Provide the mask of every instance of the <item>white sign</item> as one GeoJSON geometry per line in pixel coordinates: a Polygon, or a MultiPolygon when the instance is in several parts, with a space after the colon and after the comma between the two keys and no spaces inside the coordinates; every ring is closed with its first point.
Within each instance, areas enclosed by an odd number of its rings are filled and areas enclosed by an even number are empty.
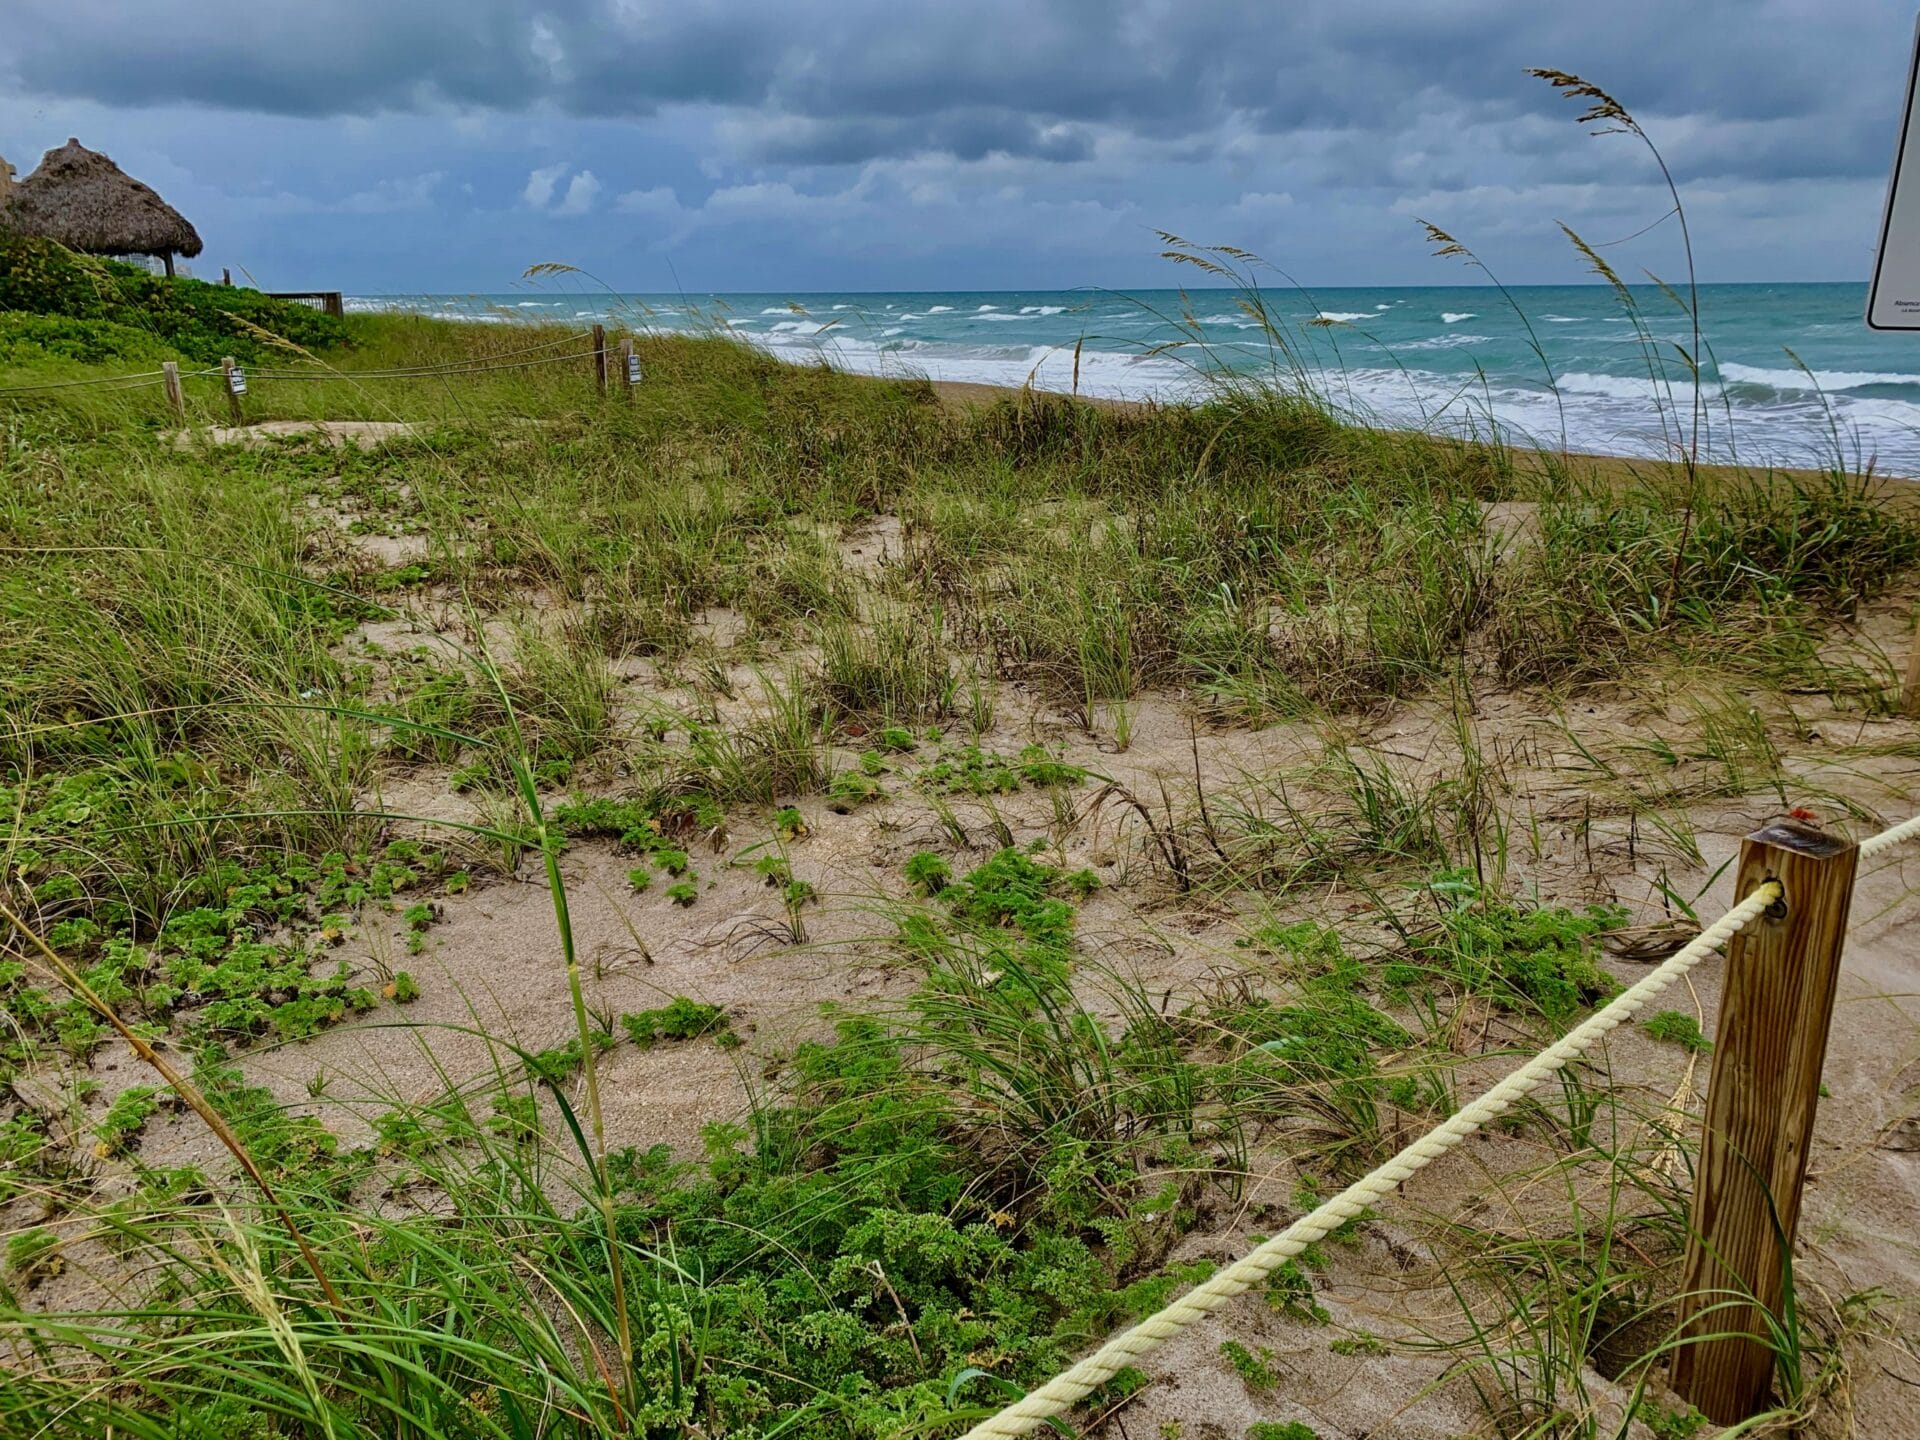
{"type": "Polygon", "coordinates": [[[1920,75],[1920,24],[1916,25],[1915,47],[1910,65],[1898,143],[1894,157],[1875,265],[1868,298],[1866,321],[1869,327],[1878,330],[1920,330],[1920,115],[1916,111],[1916,77],[1920,75]]]}
{"type": "Polygon", "coordinates": [[[228,378],[230,390],[234,395],[243,395],[247,393],[247,385],[243,370],[237,364],[228,372],[228,378]]]}
{"type": "Polygon", "coordinates": [[[630,354],[626,357],[627,375],[627,381],[629,385],[639,385],[642,379],[641,362],[637,354],[630,354]]]}

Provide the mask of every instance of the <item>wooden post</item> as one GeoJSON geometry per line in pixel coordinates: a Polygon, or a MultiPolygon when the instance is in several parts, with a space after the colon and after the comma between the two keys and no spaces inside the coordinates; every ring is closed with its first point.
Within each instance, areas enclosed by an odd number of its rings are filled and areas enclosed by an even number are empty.
{"type": "Polygon", "coordinates": [[[629,336],[621,340],[619,350],[619,372],[629,403],[633,400],[637,391],[638,368],[633,339],[629,336]]]}
{"type": "Polygon", "coordinates": [[[1774,1352],[1763,1340],[1769,1322],[1752,1303],[1725,1303],[1745,1295],[1776,1317],[1782,1312],[1783,1266],[1792,1254],[1858,856],[1853,843],[1788,820],[1773,824],[1745,839],[1734,894],[1743,897],[1769,878],[1782,883],[1784,898],[1729,941],[1683,1279],[1680,1317],[1682,1342],[1673,1366],[1672,1388],[1718,1425],[1739,1423],[1766,1407],[1774,1373],[1774,1352]],[[1730,1336],[1686,1344],[1686,1336],[1730,1336]]]}
{"type": "Polygon", "coordinates": [[[592,328],[593,349],[596,384],[598,392],[603,396],[608,392],[608,363],[605,327],[597,322],[592,328]]]}
{"type": "Polygon", "coordinates": [[[179,370],[177,362],[171,361],[162,361],[163,387],[168,405],[176,418],[184,422],[186,418],[186,408],[179,370]]]}
{"type": "Polygon", "coordinates": [[[1920,718],[1920,609],[1917,609],[1914,618],[1914,631],[1906,666],[1902,696],[1902,711],[1908,718],[1920,718]]]}
{"type": "Polygon", "coordinates": [[[233,425],[237,427],[244,424],[244,413],[240,396],[235,386],[235,375],[236,363],[231,355],[221,359],[223,385],[226,391],[230,415],[233,425]]]}

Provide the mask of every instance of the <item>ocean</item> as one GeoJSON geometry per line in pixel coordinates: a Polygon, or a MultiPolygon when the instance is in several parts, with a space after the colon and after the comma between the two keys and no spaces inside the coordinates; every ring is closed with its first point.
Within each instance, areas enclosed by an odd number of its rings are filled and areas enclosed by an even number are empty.
{"type": "MultiPolygon", "coordinates": [[[[352,310],[399,310],[494,322],[605,323],[662,332],[725,331],[788,359],[823,360],[852,371],[1072,390],[1085,394],[1126,398],[1190,398],[1227,373],[1311,385],[1346,414],[1387,424],[1454,433],[1485,433],[1493,425],[1519,443],[1639,457],[1674,455],[1695,426],[1693,382],[1680,350],[1691,347],[1690,324],[1674,302],[1652,286],[1635,288],[1636,318],[1609,287],[1492,287],[1266,290],[1260,296],[1285,345],[1246,313],[1235,290],[1061,291],[639,295],[529,289],[498,295],[357,296],[347,300],[352,310]]],[[[1864,284],[1702,285],[1701,447],[1707,459],[1800,466],[1872,464],[1881,473],[1920,477],[1920,335],[1873,333],[1863,325],[1864,284]]]]}

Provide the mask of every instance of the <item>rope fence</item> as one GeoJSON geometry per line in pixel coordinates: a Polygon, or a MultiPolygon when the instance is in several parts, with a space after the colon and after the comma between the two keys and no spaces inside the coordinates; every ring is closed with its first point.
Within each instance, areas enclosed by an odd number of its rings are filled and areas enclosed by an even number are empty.
{"type": "Polygon", "coordinates": [[[280,381],[349,381],[403,379],[434,379],[507,370],[522,370],[548,364],[594,359],[594,351],[588,351],[496,364],[481,364],[455,368],[382,371],[360,371],[321,369],[291,369],[249,370],[248,378],[280,381]]]}
{"type": "MultiPolygon", "coordinates": [[[[85,378],[20,386],[0,387],[0,395],[30,393],[77,388],[106,386],[125,389],[142,388],[163,383],[165,372],[161,370],[125,375],[85,378]]],[[[200,370],[181,374],[198,376],[220,373],[216,370],[200,370]]]]}
{"type": "MultiPolygon", "coordinates": [[[[473,363],[390,367],[363,371],[341,371],[323,367],[308,369],[297,367],[263,367],[251,372],[257,376],[275,378],[397,378],[416,375],[448,374],[496,368],[496,362],[554,349],[581,341],[594,339],[592,331],[580,331],[539,344],[500,352],[473,363]]],[[[559,359],[591,358],[593,352],[589,350],[579,354],[552,358],[559,359]]]]}
{"type": "MultiPolygon", "coordinates": [[[[998,1440],[1025,1435],[1067,1412],[1118,1373],[1268,1279],[1276,1269],[1343,1224],[1358,1217],[1429,1164],[1452,1151],[1632,1017],[1789,895],[1786,883],[1766,877],[1714,923],[1635,984],[1452,1117],[1228,1267],[1106,1343],[1034,1391],[968,1430],[962,1440],[998,1440]]],[[[1852,864],[1920,836],[1920,814],[1854,846],[1828,841],[1849,857],[1840,929],[1851,892],[1852,864]]],[[[1750,838],[1742,856],[1742,875],[1757,843],[1772,831],[1750,838]]],[[[1733,1001],[1731,981],[1722,1005],[1722,1036],[1733,1001]]],[[[1785,1227],[1790,1240],[1798,1199],[1796,1180],[1793,1211],[1785,1227]]],[[[1705,1402],[1696,1401],[1713,1419],[1726,1424],[1726,1414],[1714,1415],[1705,1402]]],[[[1838,976],[1838,935],[1834,936],[1832,962],[1838,976]]],[[[1821,1024],[1819,1052],[1824,1055],[1825,1025],[1821,1024]]],[[[1816,1057],[1811,1082],[1817,1086],[1819,1065],[1816,1057]]],[[[1764,1387],[1771,1375],[1763,1371],[1759,1384],[1764,1387]]]]}
{"type": "MultiPolygon", "coordinates": [[[[507,350],[474,362],[441,365],[395,366],[358,371],[333,368],[317,361],[313,366],[267,365],[245,368],[228,359],[219,366],[183,371],[172,361],[153,371],[0,387],[0,397],[79,389],[131,390],[165,386],[173,409],[184,416],[184,398],[178,382],[191,378],[220,377],[235,409],[248,384],[257,381],[379,381],[446,378],[534,368],[544,365],[592,361],[598,390],[606,392],[609,370],[605,330],[598,326],[533,345],[507,350]],[[589,348],[558,354],[543,354],[585,340],[589,348]]],[[[629,388],[639,384],[639,369],[630,340],[621,342],[621,378],[629,388]]]]}

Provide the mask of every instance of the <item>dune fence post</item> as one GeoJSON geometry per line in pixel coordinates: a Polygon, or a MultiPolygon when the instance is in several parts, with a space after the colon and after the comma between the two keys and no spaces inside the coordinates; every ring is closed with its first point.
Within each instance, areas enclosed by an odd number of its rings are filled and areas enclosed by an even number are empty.
{"type": "Polygon", "coordinates": [[[161,367],[163,388],[168,405],[175,418],[183,422],[186,420],[186,407],[178,364],[174,361],[163,361],[161,367]]]}
{"type": "Polygon", "coordinates": [[[1784,887],[1781,899],[1729,941],[1682,1283],[1679,1342],[1670,1379],[1676,1392],[1718,1425],[1739,1423],[1766,1407],[1775,1374],[1775,1348],[1767,1343],[1769,1327],[1794,1323],[1782,1302],[1792,1255],[1858,857],[1854,843],[1793,821],[1771,824],[1743,842],[1734,893],[1743,897],[1771,878],[1784,887]]]}
{"type": "Polygon", "coordinates": [[[599,395],[606,396],[608,389],[608,363],[605,326],[596,322],[592,328],[593,353],[596,385],[599,395]]]}
{"type": "Polygon", "coordinates": [[[244,373],[239,370],[233,357],[227,356],[221,359],[222,378],[227,397],[231,420],[234,426],[238,427],[244,424],[244,412],[241,398],[245,391],[244,373]]]}
{"type": "Polygon", "coordinates": [[[631,403],[635,397],[641,378],[639,361],[632,336],[621,339],[619,350],[619,371],[628,401],[631,403]]]}

